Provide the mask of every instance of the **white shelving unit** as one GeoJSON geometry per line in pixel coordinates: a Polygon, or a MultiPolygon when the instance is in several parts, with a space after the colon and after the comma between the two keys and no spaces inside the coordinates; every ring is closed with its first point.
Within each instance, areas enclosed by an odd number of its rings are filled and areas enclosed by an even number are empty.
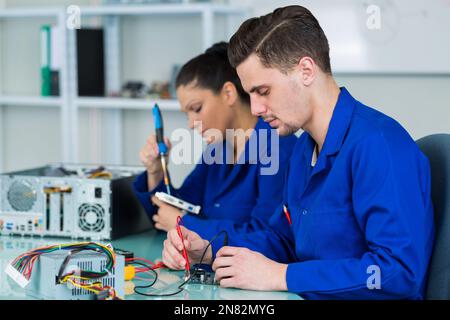
{"type": "MultiPolygon", "coordinates": [[[[68,79],[67,56],[67,39],[65,29],[61,28],[59,37],[61,49],[60,54],[61,67],[60,72],[60,97],[22,96],[3,95],[0,82],[0,127],[2,127],[3,117],[3,110],[2,106],[25,106],[48,107],[55,107],[60,109],[61,133],[60,131],[61,139],[62,161],[68,162],[71,160],[70,147],[70,138],[68,129],[71,125],[70,116],[70,107],[68,79]]],[[[0,22],[6,19],[47,18],[51,18],[55,20],[58,25],[65,25],[66,18],[65,9],[52,7],[50,8],[22,8],[0,9],[0,22]]],[[[0,144],[0,172],[3,171],[3,149],[0,144]]],[[[3,138],[0,133],[0,138],[5,139],[3,138]]]]}
{"type": "Polygon", "coordinates": [[[59,97],[51,97],[29,96],[10,96],[4,95],[0,97],[0,105],[18,106],[22,106],[55,107],[60,108],[62,104],[62,99],[59,97]]]}
{"type": "MultiPolygon", "coordinates": [[[[102,128],[114,143],[105,150],[105,156],[111,164],[122,164],[122,110],[149,110],[154,103],[158,103],[163,111],[176,111],[180,108],[176,100],[131,99],[110,97],[77,97],[77,82],[76,47],[75,30],[61,28],[61,46],[60,97],[20,96],[12,96],[2,95],[0,83],[0,121],[2,121],[1,106],[21,106],[56,107],[61,109],[61,128],[62,160],[68,162],[79,163],[78,118],[79,110],[93,108],[101,111],[104,121],[102,128]]],[[[175,18],[179,16],[197,16],[201,19],[202,27],[202,46],[204,50],[214,43],[214,17],[221,16],[226,17],[227,36],[231,36],[236,26],[236,18],[243,20],[250,14],[249,8],[214,4],[195,4],[183,3],[181,4],[117,5],[91,6],[80,6],[81,17],[102,17],[105,34],[105,48],[106,92],[119,91],[121,84],[120,66],[121,62],[120,49],[121,44],[120,25],[121,17],[130,16],[145,16],[164,15],[168,18],[175,18]]],[[[53,7],[41,8],[12,8],[0,9],[0,19],[11,19],[49,17],[56,18],[58,25],[65,25],[67,18],[66,7],[53,7]]],[[[2,151],[0,145],[0,172],[3,168],[2,161],[2,151]]]]}
{"type": "Polygon", "coordinates": [[[116,109],[139,110],[148,110],[154,103],[158,104],[160,108],[166,111],[179,111],[179,104],[177,100],[169,100],[161,99],[157,100],[143,99],[113,98],[113,97],[100,98],[94,97],[90,98],[86,97],[80,97],[75,100],[76,105],[81,108],[90,108],[94,106],[95,108],[108,109],[116,109]]]}
{"type": "Polygon", "coordinates": [[[36,8],[14,8],[0,9],[0,18],[26,18],[47,17],[54,17],[59,16],[63,12],[61,8],[52,7],[48,8],[34,7],[36,8]]]}

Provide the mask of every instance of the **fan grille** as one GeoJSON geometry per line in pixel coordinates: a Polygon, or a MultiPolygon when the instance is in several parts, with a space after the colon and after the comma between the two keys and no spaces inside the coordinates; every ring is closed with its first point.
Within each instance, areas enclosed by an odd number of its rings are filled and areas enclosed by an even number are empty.
{"type": "Polygon", "coordinates": [[[18,211],[23,211],[23,212],[31,210],[37,199],[37,193],[29,182],[25,181],[16,181],[10,185],[7,196],[8,201],[12,208],[18,211]]]}
{"type": "Polygon", "coordinates": [[[100,204],[85,203],[80,206],[78,211],[79,213],[79,225],[80,229],[86,232],[100,232],[104,229],[105,225],[104,217],[105,213],[104,209],[100,204]]]}

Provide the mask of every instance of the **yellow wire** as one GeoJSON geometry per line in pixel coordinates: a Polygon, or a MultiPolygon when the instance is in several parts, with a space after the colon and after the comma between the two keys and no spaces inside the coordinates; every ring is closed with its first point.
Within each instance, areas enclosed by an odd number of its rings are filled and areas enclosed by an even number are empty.
{"type": "Polygon", "coordinates": [[[67,280],[67,278],[73,278],[83,280],[91,280],[90,278],[84,277],[73,275],[68,275],[64,277],[61,281],[62,282],[66,282],[67,280]]]}
{"type": "MultiPolygon", "coordinates": [[[[108,252],[112,256],[113,260],[113,266],[115,266],[116,258],[115,252],[110,248],[100,243],[90,242],[77,242],[79,243],[74,243],[58,245],[49,246],[45,246],[33,249],[32,251],[38,250],[42,250],[56,248],[65,248],[70,246],[79,245],[84,245],[95,244],[99,246],[108,252]]],[[[62,279],[61,283],[69,282],[75,287],[84,289],[97,294],[99,293],[99,291],[91,288],[93,284],[86,285],[82,285],[75,282],[71,279],[90,280],[90,278],[83,277],[74,275],[67,275],[62,279]]],[[[23,254],[16,258],[17,259],[23,256],[29,255],[30,250],[29,252],[23,254]]],[[[96,282],[100,283],[101,286],[101,282],[96,282]]],[[[38,257],[33,257],[36,258],[38,257]]]]}
{"type": "MultiPolygon", "coordinates": [[[[111,255],[113,258],[113,266],[115,266],[116,256],[115,257],[115,252],[108,247],[100,243],[90,242],[80,242],[76,243],[72,243],[59,245],[47,246],[42,247],[31,250],[33,251],[38,250],[49,249],[58,247],[63,248],[71,246],[80,245],[86,245],[94,243],[95,244],[101,247],[111,254],[111,255]]],[[[28,254],[29,253],[25,253],[24,255],[28,254]]]]}
{"type": "Polygon", "coordinates": [[[69,282],[76,287],[84,289],[95,293],[97,294],[101,291],[99,291],[91,288],[95,285],[101,285],[101,282],[96,282],[88,284],[80,284],[74,281],[72,278],[84,279],[88,279],[89,278],[78,277],[80,276],[76,276],[70,275],[72,276],[67,276],[62,280],[63,284],[65,282],[69,282]]]}
{"type": "Polygon", "coordinates": [[[67,279],[67,281],[71,283],[74,286],[78,288],[84,289],[88,291],[92,292],[96,294],[97,294],[101,291],[96,290],[91,288],[92,286],[81,285],[77,283],[70,279],[67,279]]]}

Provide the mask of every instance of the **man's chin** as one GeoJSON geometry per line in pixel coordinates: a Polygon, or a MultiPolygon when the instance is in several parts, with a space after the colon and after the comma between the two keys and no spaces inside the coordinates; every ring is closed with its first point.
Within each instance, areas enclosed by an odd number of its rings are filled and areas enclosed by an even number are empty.
{"type": "Polygon", "coordinates": [[[277,126],[276,131],[279,136],[285,136],[286,134],[285,135],[285,130],[283,130],[283,128],[278,127],[277,126]]]}
{"type": "Polygon", "coordinates": [[[278,135],[281,136],[288,136],[295,133],[297,131],[292,128],[288,127],[284,125],[281,125],[274,129],[276,129],[278,135]]]}

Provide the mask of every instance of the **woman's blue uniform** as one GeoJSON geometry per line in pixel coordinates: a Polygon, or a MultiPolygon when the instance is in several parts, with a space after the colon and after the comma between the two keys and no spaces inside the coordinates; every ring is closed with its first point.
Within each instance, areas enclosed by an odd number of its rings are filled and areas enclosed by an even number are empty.
{"type": "MultiPolygon", "coordinates": [[[[197,216],[192,214],[185,215],[182,220],[184,226],[196,232],[206,239],[212,239],[220,230],[226,230],[230,235],[241,232],[251,232],[259,229],[266,224],[281,200],[284,185],[285,171],[294,146],[297,140],[296,136],[279,137],[271,127],[261,119],[259,119],[251,136],[246,142],[245,149],[238,164],[226,164],[227,154],[232,157],[232,151],[227,153],[226,142],[214,145],[209,145],[203,155],[202,159],[188,176],[179,189],[172,188],[171,194],[194,204],[202,207],[201,214],[197,216]],[[222,164],[218,163],[208,164],[207,154],[222,160],[222,164]]],[[[138,176],[133,185],[135,193],[144,207],[150,218],[158,210],[150,201],[151,196],[157,192],[166,192],[166,188],[162,182],[153,190],[148,191],[147,180],[147,173],[145,172],[138,176]]]]}
{"type": "MultiPolygon", "coordinates": [[[[423,299],[428,265],[433,246],[434,231],[429,162],[406,131],[393,119],[355,100],[344,87],[342,88],[332,117],[323,147],[314,166],[311,164],[315,142],[306,131],[299,139],[291,157],[282,202],[271,218],[270,228],[229,238],[229,245],[249,248],[260,252],[271,259],[288,264],[286,279],[288,290],[310,299],[423,299]],[[282,209],[283,204],[287,206],[291,223],[282,209]]],[[[213,243],[214,256],[222,244],[213,243]]]]}

